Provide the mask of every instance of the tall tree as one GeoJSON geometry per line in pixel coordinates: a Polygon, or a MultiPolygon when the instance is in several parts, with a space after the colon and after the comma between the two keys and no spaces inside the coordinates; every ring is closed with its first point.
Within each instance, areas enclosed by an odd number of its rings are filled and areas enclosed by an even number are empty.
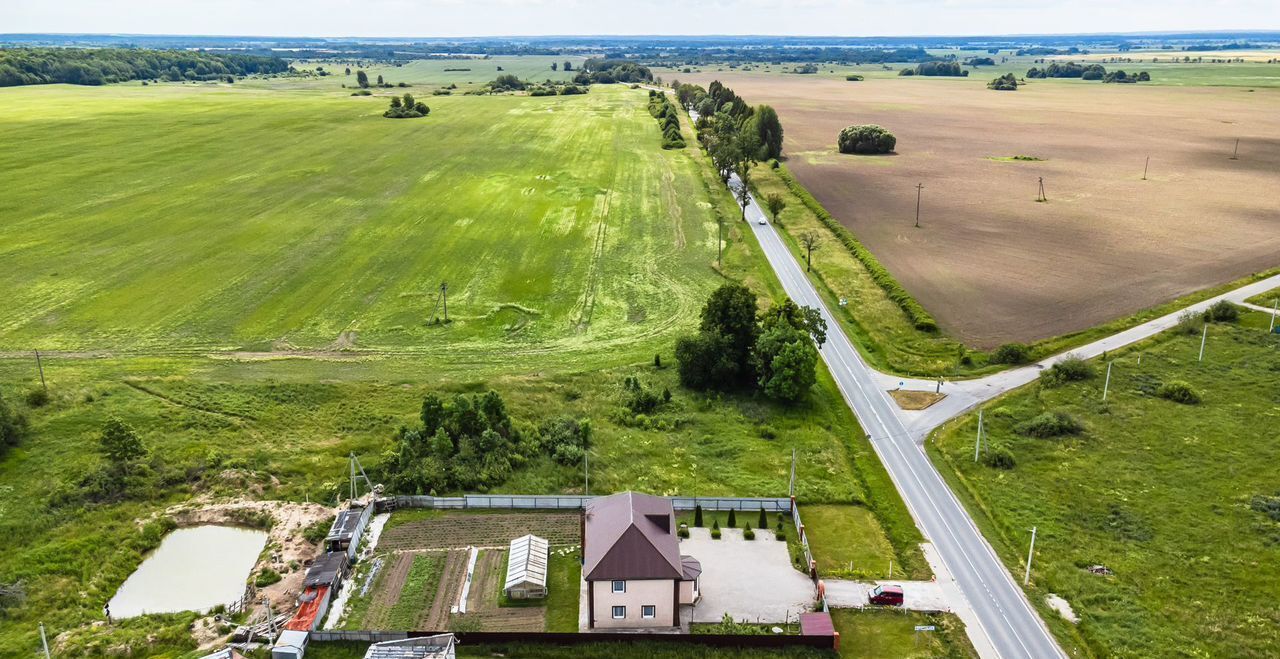
{"type": "Polygon", "coordinates": [[[812,252],[818,249],[821,244],[821,238],[816,232],[810,231],[806,231],[800,235],[800,242],[806,251],[806,271],[811,271],[811,262],[812,252]]]}
{"type": "Polygon", "coordinates": [[[358,85],[362,88],[369,88],[369,79],[366,72],[360,69],[357,73],[357,81],[358,85]]]}
{"type": "Polygon", "coordinates": [[[760,145],[760,160],[766,160],[781,157],[783,138],[783,129],[776,111],[770,105],[761,105],[756,107],[750,119],[752,132],[760,145]]]}
{"type": "Polygon", "coordinates": [[[146,452],[141,440],[133,428],[117,417],[111,415],[106,422],[99,437],[99,451],[112,467],[120,471],[128,472],[133,462],[144,456],[146,452]]]}
{"type": "Polygon", "coordinates": [[[783,197],[778,193],[770,193],[765,197],[766,207],[775,223],[778,222],[778,218],[780,214],[786,207],[786,203],[783,197]]]}

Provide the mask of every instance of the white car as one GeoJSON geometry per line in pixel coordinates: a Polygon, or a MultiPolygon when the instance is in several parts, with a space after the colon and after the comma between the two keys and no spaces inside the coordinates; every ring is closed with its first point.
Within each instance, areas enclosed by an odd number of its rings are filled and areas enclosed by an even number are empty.
{"type": "Polygon", "coordinates": [[[762,218],[758,220],[758,224],[763,226],[767,224],[767,221],[763,218],[762,218]]]}

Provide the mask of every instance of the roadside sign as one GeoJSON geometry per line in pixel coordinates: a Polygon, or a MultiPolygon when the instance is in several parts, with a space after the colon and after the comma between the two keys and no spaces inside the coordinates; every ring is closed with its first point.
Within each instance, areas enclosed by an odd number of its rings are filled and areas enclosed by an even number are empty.
{"type": "Polygon", "coordinates": [[[919,625],[914,628],[916,632],[923,631],[936,631],[936,626],[930,625],[919,625]]]}

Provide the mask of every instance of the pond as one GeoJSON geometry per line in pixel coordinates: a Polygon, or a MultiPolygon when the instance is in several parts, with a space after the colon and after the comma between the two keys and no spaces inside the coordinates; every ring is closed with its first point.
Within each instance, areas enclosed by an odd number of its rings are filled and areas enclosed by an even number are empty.
{"type": "Polygon", "coordinates": [[[239,600],[243,594],[246,582],[267,540],[266,532],[226,526],[206,525],[175,530],[164,538],[160,545],[122,585],[109,602],[111,615],[115,618],[127,618],[149,613],[165,613],[187,611],[204,611],[239,600]]]}

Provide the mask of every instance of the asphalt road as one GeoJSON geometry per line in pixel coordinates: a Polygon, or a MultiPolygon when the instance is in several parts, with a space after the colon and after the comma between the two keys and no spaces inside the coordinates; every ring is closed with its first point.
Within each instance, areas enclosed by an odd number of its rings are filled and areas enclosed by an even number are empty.
{"type": "MultiPolygon", "coordinates": [[[[974,642],[977,647],[987,646],[1000,657],[1041,659],[1066,656],[991,547],[985,541],[959,501],[955,498],[898,414],[898,410],[878,380],[878,374],[864,362],[805,275],[802,267],[770,223],[758,223],[766,216],[753,197],[747,209],[747,218],[768,260],[788,295],[798,304],[819,309],[830,328],[827,342],[820,351],[849,406],[855,413],[922,532],[934,546],[972,608],[982,630],[969,630],[972,637],[979,631],[988,643],[974,642]]],[[[738,186],[736,176],[729,185],[738,186]]]]}

